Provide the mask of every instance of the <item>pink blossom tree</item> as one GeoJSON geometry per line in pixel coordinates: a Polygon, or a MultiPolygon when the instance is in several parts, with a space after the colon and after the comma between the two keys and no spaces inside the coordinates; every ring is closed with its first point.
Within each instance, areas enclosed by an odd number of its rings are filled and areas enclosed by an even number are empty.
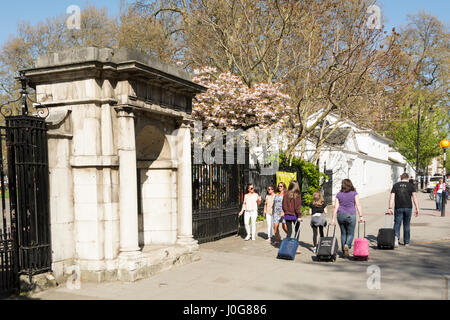
{"type": "Polygon", "coordinates": [[[257,83],[249,88],[239,77],[232,74],[230,72],[222,73],[216,76],[217,72],[216,68],[206,67],[200,70],[194,70],[195,76],[193,81],[207,87],[207,91],[196,96],[193,102],[193,110],[192,114],[195,119],[202,122],[204,128],[213,127],[219,129],[241,129],[246,130],[252,128],[256,128],[265,129],[270,127],[275,128],[281,128],[286,125],[293,110],[289,102],[290,96],[281,92],[281,85],[276,83],[257,83]]]}

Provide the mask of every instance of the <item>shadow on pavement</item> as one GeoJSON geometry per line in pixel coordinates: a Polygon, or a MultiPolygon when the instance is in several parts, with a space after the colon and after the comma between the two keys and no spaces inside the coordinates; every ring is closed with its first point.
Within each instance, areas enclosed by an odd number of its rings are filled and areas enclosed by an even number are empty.
{"type": "Polygon", "coordinates": [[[304,241],[299,241],[299,245],[300,247],[305,248],[312,252],[313,246],[312,244],[303,242],[304,241]]]}
{"type": "MultiPolygon", "coordinates": [[[[400,246],[394,250],[377,250],[371,251],[371,255],[368,261],[355,261],[351,258],[346,261],[339,260],[335,263],[320,262],[320,266],[326,266],[326,273],[335,275],[334,277],[337,281],[342,273],[350,274],[355,273],[360,275],[355,277],[356,282],[337,287],[330,283],[331,288],[327,288],[328,299],[367,299],[367,295],[377,299],[443,299],[446,284],[443,275],[450,274],[448,267],[450,263],[450,242],[441,242],[428,244],[418,244],[407,247],[400,246]],[[379,267],[381,271],[381,287],[386,286],[391,288],[390,296],[377,296],[377,290],[370,290],[364,287],[363,281],[368,278],[367,269],[371,264],[379,267]],[[354,290],[357,283],[359,290],[354,290]],[[366,294],[361,295],[361,290],[366,294]]],[[[304,299],[306,291],[310,296],[321,290],[319,285],[315,286],[304,283],[300,285],[290,283],[285,286],[286,290],[278,293],[289,299],[304,299]]],[[[315,276],[319,278],[324,274],[322,268],[315,276]]],[[[317,261],[314,256],[312,261],[317,261]]]]}
{"type": "Polygon", "coordinates": [[[260,232],[256,235],[259,235],[257,236],[266,240],[268,239],[268,234],[263,232],[260,232]]]}
{"type": "Polygon", "coordinates": [[[33,298],[27,295],[21,295],[13,294],[11,295],[0,295],[0,300],[6,300],[4,301],[13,300],[42,300],[38,298],[33,298]]]}

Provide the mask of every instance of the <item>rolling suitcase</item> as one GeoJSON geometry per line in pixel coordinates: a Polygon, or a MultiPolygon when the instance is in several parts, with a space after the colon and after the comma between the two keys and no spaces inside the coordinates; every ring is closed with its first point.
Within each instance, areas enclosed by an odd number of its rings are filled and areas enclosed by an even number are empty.
{"type": "Polygon", "coordinates": [[[365,222],[363,222],[364,226],[364,237],[362,238],[359,237],[359,227],[361,223],[360,221],[358,224],[358,237],[354,242],[354,246],[353,255],[356,261],[357,260],[368,260],[369,258],[369,243],[367,238],[366,237],[366,233],[365,222]]]}
{"type": "Polygon", "coordinates": [[[318,261],[335,261],[336,259],[338,248],[337,237],[336,239],[335,233],[336,229],[336,225],[334,225],[333,237],[329,237],[329,229],[330,225],[328,225],[327,232],[327,236],[322,238],[322,236],[320,239],[318,244],[317,253],[316,258],[317,256],[318,261]]]}
{"type": "MultiPolygon", "coordinates": [[[[280,245],[280,246],[277,257],[279,259],[294,260],[299,243],[298,238],[300,231],[301,227],[301,223],[300,221],[300,225],[295,235],[295,238],[287,238],[283,239],[280,245]]],[[[298,221],[295,223],[294,230],[296,228],[298,221]]]]}
{"type": "Polygon", "coordinates": [[[386,228],[387,215],[386,213],[384,228],[379,229],[377,239],[377,247],[380,249],[389,249],[393,250],[395,247],[395,234],[394,230],[392,226],[394,218],[392,216],[391,223],[391,228],[386,228]]]}

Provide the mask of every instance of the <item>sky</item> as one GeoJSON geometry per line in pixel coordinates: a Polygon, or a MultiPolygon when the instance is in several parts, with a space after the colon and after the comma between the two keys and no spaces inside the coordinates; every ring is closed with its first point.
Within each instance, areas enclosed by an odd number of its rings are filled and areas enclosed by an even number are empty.
{"type": "MultiPolygon", "coordinates": [[[[14,35],[17,29],[17,24],[23,21],[28,21],[33,24],[46,18],[65,14],[67,8],[71,5],[76,5],[83,9],[88,3],[93,4],[99,7],[107,7],[110,14],[114,15],[118,14],[120,4],[120,0],[39,0],[0,0],[0,45],[3,45],[10,35],[14,35]]],[[[383,16],[387,21],[385,24],[385,30],[391,30],[393,26],[405,25],[407,14],[413,14],[422,10],[435,15],[442,21],[448,25],[450,22],[450,0],[377,0],[383,16]]]]}

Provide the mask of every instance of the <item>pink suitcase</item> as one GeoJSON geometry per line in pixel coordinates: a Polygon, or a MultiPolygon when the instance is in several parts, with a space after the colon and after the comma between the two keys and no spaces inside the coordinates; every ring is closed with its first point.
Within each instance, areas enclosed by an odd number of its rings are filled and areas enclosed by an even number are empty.
{"type": "Polygon", "coordinates": [[[365,236],[365,221],[364,223],[364,238],[359,238],[359,224],[361,223],[358,223],[358,237],[354,242],[354,246],[353,255],[356,261],[357,260],[368,260],[369,258],[369,244],[368,240],[365,236]]]}

